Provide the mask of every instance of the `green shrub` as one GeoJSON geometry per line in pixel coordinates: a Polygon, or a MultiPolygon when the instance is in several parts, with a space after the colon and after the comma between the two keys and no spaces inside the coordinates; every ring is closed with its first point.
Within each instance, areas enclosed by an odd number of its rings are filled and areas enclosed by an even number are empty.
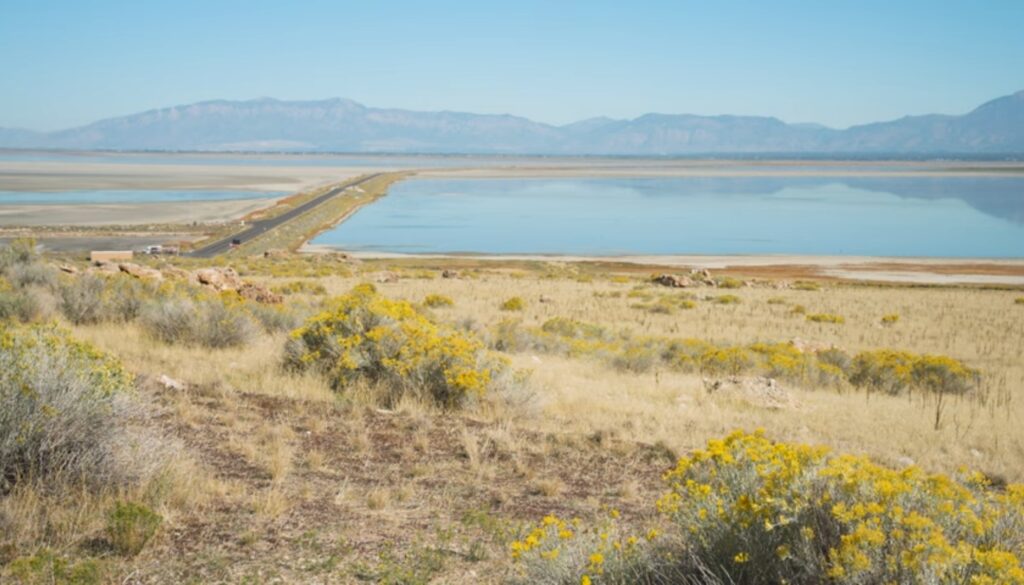
{"type": "Polygon", "coordinates": [[[298,294],[321,295],[325,295],[327,291],[326,287],[321,283],[314,281],[296,280],[280,285],[274,286],[271,291],[286,295],[298,294]]]}
{"type": "Polygon", "coordinates": [[[5,246],[0,247],[0,271],[5,273],[14,266],[30,264],[34,262],[38,259],[37,246],[36,241],[32,238],[18,238],[13,240],[5,246]]]}
{"type": "Polygon", "coordinates": [[[840,324],[845,323],[845,319],[843,316],[832,314],[818,313],[820,314],[810,314],[805,317],[807,321],[819,323],[840,324]]]}
{"type": "Polygon", "coordinates": [[[612,366],[619,370],[640,373],[646,372],[653,368],[660,360],[660,355],[659,348],[652,344],[633,343],[635,344],[628,344],[622,351],[615,354],[611,361],[612,366]]]}
{"type": "Polygon", "coordinates": [[[504,364],[491,356],[480,341],[459,331],[436,323],[407,302],[388,299],[379,295],[372,285],[360,285],[348,294],[332,301],[326,311],[309,319],[302,327],[293,332],[286,348],[285,366],[294,370],[315,370],[327,375],[337,391],[359,379],[386,386],[389,392],[386,401],[393,402],[402,395],[409,394],[426,398],[445,408],[458,407],[471,398],[483,395],[504,369],[504,364]]]}
{"type": "Polygon", "coordinates": [[[60,310],[69,321],[76,325],[99,323],[104,320],[106,313],[105,300],[106,282],[101,276],[87,274],[72,280],[60,289],[60,310]]]}
{"type": "Polygon", "coordinates": [[[880,322],[884,326],[889,326],[893,325],[899,321],[901,315],[895,314],[887,314],[882,317],[880,322]]]}
{"type": "Polygon", "coordinates": [[[32,555],[16,558],[5,567],[0,564],[0,582],[9,582],[21,585],[99,585],[110,582],[110,570],[103,561],[92,559],[73,560],[59,556],[49,549],[44,549],[32,555]]]}
{"type": "Polygon", "coordinates": [[[741,301],[740,297],[730,294],[725,294],[711,298],[712,302],[719,304],[727,305],[734,304],[739,304],[741,301]]]}
{"type": "Polygon", "coordinates": [[[786,298],[778,297],[772,297],[766,300],[767,304],[772,305],[782,305],[787,304],[786,298]]]}
{"type": "Polygon", "coordinates": [[[147,543],[151,539],[162,522],[162,517],[144,505],[132,502],[117,502],[108,515],[106,531],[108,539],[115,551],[124,556],[134,556],[141,552],[147,543]]]}
{"type": "Polygon", "coordinates": [[[230,304],[220,299],[200,299],[178,298],[161,301],[152,302],[146,306],[140,318],[140,324],[144,331],[159,340],[169,344],[196,345],[213,348],[235,347],[247,344],[257,335],[258,329],[250,314],[235,304],[230,304]]]}
{"type": "Polygon", "coordinates": [[[806,314],[806,307],[802,305],[794,305],[790,311],[791,314],[797,315],[801,315],[806,314]]]}
{"type": "Polygon", "coordinates": [[[26,478],[64,477],[74,480],[87,480],[102,484],[118,482],[125,476],[117,463],[115,444],[119,438],[119,417],[123,406],[119,396],[129,390],[132,381],[118,361],[103,354],[91,345],[73,340],[65,331],[51,326],[0,326],[0,421],[0,493],[26,478]]]}
{"type": "Polygon", "coordinates": [[[432,308],[449,307],[454,305],[454,301],[449,297],[438,294],[430,294],[425,297],[423,303],[424,305],[432,308]]]}
{"type": "Polygon", "coordinates": [[[300,326],[309,312],[302,307],[297,307],[294,303],[269,305],[267,304],[250,302],[241,304],[246,312],[268,333],[285,332],[290,331],[300,326]]]}
{"type": "Polygon", "coordinates": [[[7,321],[33,322],[41,320],[49,315],[50,307],[44,303],[44,298],[49,298],[48,293],[40,289],[28,290],[14,290],[4,280],[0,278],[0,322],[7,321]]]}
{"type": "Polygon", "coordinates": [[[511,297],[503,302],[500,306],[500,309],[504,311],[520,311],[524,310],[525,306],[524,300],[520,297],[511,297]]]}
{"type": "Polygon", "coordinates": [[[807,291],[818,291],[822,288],[819,283],[812,281],[797,281],[792,285],[792,289],[796,290],[807,291]]]}
{"type": "Polygon", "coordinates": [[[1018,305],[1024,305],[1024,297],[1017,297],[1014,302],[1018,305]]]}
{"type": "Polygon", "coordinates": [[[54,267],[38,262],[12,264],[5,272],[7,279],[17,288],[22,289],[30,287],[36,287],[54,290],[58,284],[58,272],[54,267]]]}
{"type": "Polygon", "coordinates": [[[555,317],[545,322],[541,327],[542,331],[555,334],[560,336],[572,338],[591,339],[603,338],[606,334],[604,328],[596,325],[584,323],[576,320],[562,317],[555,317]]]}
{"type": "Polygon", "coordinates": [[[744,284],[743,281],[735,278],[726,276],[716,279],[716,283],[718,288],[729,289],[737,289],[742,288],[744,284]]]}

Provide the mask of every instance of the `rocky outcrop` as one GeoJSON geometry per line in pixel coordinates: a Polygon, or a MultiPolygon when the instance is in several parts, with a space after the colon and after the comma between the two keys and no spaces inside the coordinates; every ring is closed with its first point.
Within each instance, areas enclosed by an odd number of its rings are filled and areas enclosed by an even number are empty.
{"type": "Polygon", "coordinates": [[[282,295],[271,291],[265,287],[251,283],[244,283],[235,291],[243,298],[264,304],[279,304],[284,300],[282,295]]]}
{"type": "Polygon", "coordinates": [[[674,288],[684,288],[692,286],[693,282],[690,278],[683,276],[679,276],[665,273],[652,278],[652,282],[664,286],[674,288]]]}
{"type": "Polygon", "coordinates": [[[736,398],[757,406],[771,409],[796,408],[798,404],[789,393],[773,378],[761,376],[731,376],[724,378],[709,379],[705,377],[703,381],[705,388],[709,394],[736,398]]]}
{"type": "Polygon", "coordinates": [[[136,278],[143,279],[162,280],[163,278],[161,271],[132,263],[120,263],[118,266],[119,271],[130,275],[136,278]]]}
{"type": "Polygon", "coordinates": [[[244,283],[240,277],[234,269],[229,268],[211,268],[199,269],[193,273],[199,284],[212,288],[218,291],[232,290],[237,291],[244,283]]]}

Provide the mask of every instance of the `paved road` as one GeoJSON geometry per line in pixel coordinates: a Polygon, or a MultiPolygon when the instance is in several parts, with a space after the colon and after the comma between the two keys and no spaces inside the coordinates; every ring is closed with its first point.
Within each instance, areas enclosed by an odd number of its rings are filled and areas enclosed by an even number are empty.
{"type": "Polygon", "coordinates": [[[379,176],[379,172],[341,185],[295,208],[275,217],[251,222],[245,230],[190,252],[188,256],[199,258],[210,258],[230,251],[232,240],[239,240],[243,244],[309,211],[349,188],[357,186],[379,176]]]}

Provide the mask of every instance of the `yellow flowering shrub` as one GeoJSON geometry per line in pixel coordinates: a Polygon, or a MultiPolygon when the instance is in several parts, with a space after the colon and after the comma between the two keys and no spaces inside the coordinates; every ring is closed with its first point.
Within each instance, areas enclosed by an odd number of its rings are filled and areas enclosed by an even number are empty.
{"type": "Polygon", "coordinates": [[[711,440],[706,448],[681,459],[676,468],[665,475],[670,488],[656,505],[684,533],[692,553],[707,569],[737,583],[759,582],[914,583],[1024,583],[1021,559],[1024,552],[1024,499],[1018,497],[1024,486],[1012,486],[1006,491],[991,490],[982,476],[949,477],[928,474],[914,467],[896,471],[862,457],[830,454],[826,448],[772,442],[761,433],[736,432],[723,440],[711,440]]]}
{"type": "Polygon", "coordinates": [[[882,317],[880,321],[883,326],[890,326],[894,325],[898,322],[900,318],[900,314],[887,314],[882,317]]]}
{"type": "MultiPolygon", "coordinates": [[[[612,509],[598,524],[586,525],[578,517],[569,520],[550,514],[534,526],[530,526],[508,546],[510,555],[515,564],[515,572],[511,582],[525,584],[581,584],[616,583],[627,584],[656,582],[654,568],[664,564],[662,559],[656,559],[654,542],[659,536],[659,530],[653,529],[634,535],[621,527],[617,510],[612,509]]],[[[669,573],[662,573],[660,577],[667,578],[669,573]]]]}
{"type": "Polygon", "coordinates": [[[678,339],[654,337],[635,337],[625,334],[615,334],[599,326],[561,317],[547,320],[539,329],[521,327],[516,321],[502,321],[493,331],[492,346],[503,351],[537,351],[575,357],[594,357],[626,371],[644,371],[658,365],[687,372],[696,371],[714,375],[731,375],[754,373],[790,380],[820,384],[834,384],[845,378],[849,360],[844,353],[837,349],[804,352],[789,343],[755,343],[744,346],[723,346],[696,339],[678,339]]]}
{"type": "Polygon", "coordinates": [[[980,379],[980,373],[951,357],[936,355],[922,355],[909,352],[892,350],[862,351],[853,358],[850,380],[854,385],[891,394],[897,394],[909,390],[922,390],[936,395],[947,394],[962,395],[976,388],[980,379]]]}
{"type": "Polygon", "coordinates": [[[663,476],[668,488],[655,504],[662,523],[646,537],[618,537],[626,531],[606,523],[590,528],[549,516],[511,545],[511,555],[525,583],[709,583],[872,584],[876,583],[941,584],[1024,584],[1024,484],[994,488],[983,475],[963,472],[954,477],[929,474],[915,467],[896,470],[879,465],[864,457],[833,454],[827,448],[771,441],[760,431],[750,434],[738,431],[684,457],[663,476]]]}
{"type": "Polygon", "coordinates": [[[469,398],[483,394],[506,366],[488,353],[481,341],[466,334],[437,323],[406,301],[388,299],[378,294],[371,284],[356,286],[350,293],[331,301],[325,311],[308,319],[303,326],[292,332],[286,350],[286,366],[298,370],[314,369],[327,375],[338,390],[358,379],[385,384],[399,394],[408,392],[429,398],[443,407],[457,407],[469,398]]]}

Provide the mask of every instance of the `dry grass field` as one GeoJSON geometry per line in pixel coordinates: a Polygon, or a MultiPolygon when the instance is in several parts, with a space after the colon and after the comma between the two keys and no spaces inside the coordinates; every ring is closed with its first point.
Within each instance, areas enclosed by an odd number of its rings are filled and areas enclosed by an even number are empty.
{"type": "MultiPolygon", "coordinates": [[[[37,264],[75,263],[78,275],[10,268],[8,290],[26,290],[41,302],[29,321],[57,320],[73,337],[116,359],[133,375],[131,435],[137,466],[160,450],[152,471],[131,482],[98,488],[53,481],[17,481],[0,494],[0,574],[5,582],[160,583],[460,583],[532,581],[508,552],[545,515],[594,521],[612,514],[630,528],[659,522],[654,502],[664,490],[662,476],[678,459],[737,429],[761,429],[773,441],[828,446],[833,452],[867,456],[886,466],[954,475],[962,468],[980,471],[995,485],[1024,482],[1024,303],[1021,290],[960,287],[881,286],[835,281],[756,280],[713,274],[719,285],[676,289],[654,284],[643,269],[560,263],[482,263],[442,277],[445,261],[400,264],[293,256],[229,261],[245,280],[283,295],[283,302],[268,309],[232,304],[262,316],[263,328],[227,342],[161,342],[152,329],[154,307],[143,302],[137,318],[81,318],[73,291],[86,266],[71,259],[41,259],[37,264]],[[457,409],[445,408],[414,394],[390,395],[377,380],[332,385],[330,377],[284,369],[290,329],[368,281],[386,301],[406,300],[431,321],[481,341],[515,372],[515,382],[473,398],[457,409]],[[946,398],[936,425],[935,397],[924,392],[872,393],[843,379],[821,384],[802,377],[764,381],[765,372],[678,368],[629,348],[691,339],[725,348],[762,343],[785,343],[806,352],[836,348],[849,356],[879,348],[952,357],[979,373],[971,392],[946,398]],[[163,520],[136,551],[119,548],[111,510],[125,502],[141,502],[163,520]],[[596,327],[602,341],[558,351],[542,333],[555,318],[596,327]],[[509,335],[528,340],[515,348],[506,343],[509,335]]],[[[187,295],[198,285],[172,284],[176,272],[154,261],[166,276],[143,295],[187,295]]],[[[101,276],[109,286],[126,287],[133,276],[101,276]]],[[[177,268],[192,271],[207,264],[179,258],[177,268]]],[[[571,582],[551,572],[539,582],[571,582]]]]}

